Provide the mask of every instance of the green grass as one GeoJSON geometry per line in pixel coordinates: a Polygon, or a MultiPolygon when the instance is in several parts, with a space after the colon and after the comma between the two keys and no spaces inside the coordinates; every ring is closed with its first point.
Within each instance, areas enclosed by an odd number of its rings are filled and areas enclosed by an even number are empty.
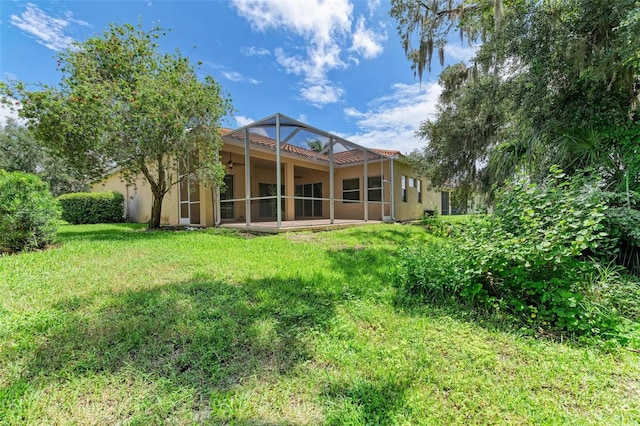
{"type": "Polygon", "coordinates": [[[608,352],[518,336],[495,324],[475,322],[472,315],[453,308],[398,305],[394,284],[396,251],[407,242],[429,244],[429,236],[416,226],[381,225],[320,233],[305,233],[260,237],[219,230],[170,232],[148,232],[135,225],[62,226],[60,246],[48,251],[0,257],[0,424],[220,424],[291,425],[314,424],[640,424],[640,355],[623,349],[608,352]]]}

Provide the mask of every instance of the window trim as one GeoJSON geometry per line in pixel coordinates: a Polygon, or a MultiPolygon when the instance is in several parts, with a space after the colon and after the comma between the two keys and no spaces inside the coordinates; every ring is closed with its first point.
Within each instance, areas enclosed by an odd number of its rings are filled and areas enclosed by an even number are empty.
{"type": "Polygon", "coordinates": [[[376,176],[371,176],[367,177],[367,184],[368,194],[367,201],[372,202],[381,202],[382,200],[383,181],[381,175],[376,176]],[[378,181],[376,184],[376,186],[372,185],[371,181],[377,179],[378,181]],[[372,199],[372,193],[376,195],[372,199]]]}
{"type": "Polygon", "coordinates": [[[356,203],[360,202],[360,177],[354,178],[342,179],[342,204],[351,203],[356,203]],[[353,189],[345,189],[345,183],[350,181],[352,182],[357,181],[357,187],[353,189]],[[357,198],[348,198],[345,194],[355,194],[357,198]]]}
{"type": "Polygon", "coordinates": [[[408,202],[407,201],[407,176],[403,175],[401,175],[401,201],[404,203],[408,202]]]}

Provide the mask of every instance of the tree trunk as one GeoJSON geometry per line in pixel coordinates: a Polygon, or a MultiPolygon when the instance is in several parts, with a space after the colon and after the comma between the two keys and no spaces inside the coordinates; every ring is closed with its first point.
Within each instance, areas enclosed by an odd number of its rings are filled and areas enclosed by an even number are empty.
{"type": "Polygon", "coordinates": [[[151,217],[149,221],[149,229],[160,229],[162,204],[166,191],[165,172],[162,160],[162,155],[158,155],[157,160],[158,180],[154,179],[146,165],[144,158],[140,158],[139,165],[141,171],[150,185],[152,193],[152,208],[151,217]]]}
{"type": "Polygon", "coordinates": [[[156,194],[154,191],[152,199],[152,208],[151,217],[149,221],[149,229],[159,229],[161,222],[161,212],[162,204],[164,196],[164,193],[156,194]]]}

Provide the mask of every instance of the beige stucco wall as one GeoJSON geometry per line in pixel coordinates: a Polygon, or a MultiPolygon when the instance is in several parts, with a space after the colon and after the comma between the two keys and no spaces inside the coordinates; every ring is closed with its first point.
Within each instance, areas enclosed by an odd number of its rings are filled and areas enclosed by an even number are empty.
{"type": "MultiPolygon", "coordinates": [[[[409,186],[407,181],[407,202],[402,202],[401,176],[417,179],[417,174],[406,164],[400,160],[394,160],[392,180],[390,162],[386,159],[382,161],[373,161],[368,164],[368,177],[383,176],[383,199],[388,203],[391,199],[391,187],[392,181],[395,206],[393,220],[410,220],[422,217],[424,210],[440,210],[440,193],[436,191],[428,191],[426,181],[422,178],[422,203],[417,202],[417,188],[409,186]]],[[[242,221],[246,220],[245,201],[245,167],[251,167],[251,197],[259,197],[259,183],[276,184],[275,153],[252,148],[250,164],[245,164],[243,147],[225,144],[221,153],[221,161],[226,164],[230,159],[236,164],[233,168],[227,169],[227,173],[234,176],[234,199],[242,200],[234,203],[234,221],[242,221]]],[[[336,219],[364,219],[364,166],[358,165],[349,167],[336,166],[334,170],[334,211],[336,219]],[[343,179],[359,178],[359,203],[343,203],[342,199],[343,179]]],[[[134,184],[128,184],[122,181],[119,173],[115,173],[103,181],[92,186],[93,191],[111,190],[121,192],[126,198],[125,214],[129,221],[143,223],[150,219],[152,200],[152,194],[149,185],[143,177],[139,177],[134,184]]],[[[323,197],[328,199],[330,195],[329,167],[303,158],[291,157],[283,153],[282,158],[282,184],[285,188],[285,196],[295,196],[295,186],[305,184],[322,183],[323,197]]],[[[179,188],[175,184],[163,199],[161,225],[179,225],[179,188]]],[[[215,202],[212,190],[200,184],[200,226],[213,226],[215,222],[215,202]]],[[[390,204],[385,205],[383,210],[380,202],[368,202],[368,219],[373,220],[391,219],[392,213],[390,204]]],[[[285,199],[285,211],[284,220],[295,220],[295,200],[285,199]]],[[[251,221],[259,221],[259,201],[251,201],[251,221]]],[[[330,201],[323,201],[322,210],[322,218],[330,218],[330,201]]]]}
{"type": "MultiPolygon", "coordinates": [[[[151,216],[152,202],[152,193],[149,185],[145,178],[141,176],[137,177],[132,183],[126,183],[122,178],[120,173],[116,172],[100,182],[96,183],[91,186],[91,191],[97,192],[112,191],[116,191],[122,193],[125,197],[125,217],[129,222],[143,223],[148,222],[151,216]]],[[[161,218],[161,225],[179,225],[179,210],[178,185],[173,185],[163,199],[161,218]]],[[[201,185],[200,190],[201,210],[202,226],[213,226],[213,201],[210,188],[208,189],[201,185]]]]}
{"type": "Polygon", "coordinates": [[[395,210],[395,219],[401,221],[421,218],[426,210],[440,211],[440,205],[441,201],[439,191],[427,190],[427,180],[423,178],[419,178],[414,170],[408,165],[401,161],[394,161],[394,188],[395,210]],[[414,186],[410,186],[410,178],[421,181],[422,202],[418,203],[418,189],[414,186]],[[402,202],[402,176],[406,176],[407,202],[402,202]]]}
{"type": "MultiPolygon", "coordinates": [[[[334,205],[335,219],[363,219],[364,215],[364,196],[365,192],[364,169],[363,165],[356,165],[356,166],[336,168],[334,174],[334,195],[336,199],[334,205]],[[339,201],[343,196],[343,181],[347,179],[353,179],[359,177],[359,198],[360,202],[355,203],[339,201]]],[[[390,175],[389,168],[389,160],[384,160],[381,166],[380,161],[376,161],[369,164],[367,170],[368,177],[374,177],[381,176],[386,181],[390,175]]],[[[368,202],[368,220],[383,220],[382,205],[380,202],[368,202]]],[[[390,182],[383,182],[383,198],[386,203],[390,202],[390,182]]],[[[384,216],[391,216],[390,204],[386,204],[385,209],[384,216]]]]}

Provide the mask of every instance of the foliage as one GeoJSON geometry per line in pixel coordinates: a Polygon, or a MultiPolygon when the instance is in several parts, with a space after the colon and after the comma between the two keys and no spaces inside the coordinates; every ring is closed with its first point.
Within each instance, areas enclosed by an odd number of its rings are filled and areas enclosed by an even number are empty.
{"type": "Polygon", "coordinates": [[[595,307],[637,322],[640,321],[640,304],[637,303],[640,299],[640,280],[637,276],[633,276],[628,273],[625,268],[612,262],[608,264],[599,262],[595,262],[593,271],[585,277],[585,297],[592,302],[591,305],[595,307]]]}
{"type": "Polygon", "coordinates": [[[307,141],[307,145],[309,149],[315,152],[321,152],[327,148],[328,146],[328,142],[326,143],[321,142],[323,141],[317,140],[310,140],[312,141],[307,141]]]}
{"type": "Polygon", "coordinates": [[[55,240],[57,231],[59,212],[57,203],[49,191],[48,185],[35,175],[19,172],[7,172],[0,169],[0,252],[12,252],[27,251],[44,248],[55,240]]]}
{"type": "Polygon", "coordinates": [[[439,0],[431,1],[409,0],[391,0],[390,16],[398,22],[398,30],[405,53],[410,62],[415,75],[422,79],[425,70],[431,71],[433,53],[437,50],[440,65],[444,64],[445,47],[450,37],[451,31],[459,30],[461,40],[466,36],[471,42],[487,38],[487,32],[491,25],[496,26],[502,17],[503,0],[484,0],[472,2],[465,0],[439,0]]]}
{"type": "MultiPolygon", "coordinates": [[[[436,117],[425,120],[417,134],[428,142],[423,152],[417,154],[425,174],[437,185],[445,182],[467,194],[477,191],[489,192],[496,186],[501,186],[517,172],[524,171],[539,182],[546,178],[550,165],[559,164],[569,175],[587,167],[598,170],[612,187],[621,187],[624,180],[629,179],[633,188],[638,179],[638,145],[640,141],[638,107],[640,64],[638,60],[637,27],[639,23],[636,0],[576,0],[557,2],[542,2],[531,0],[465,2],[461,1],[399,1],[393,1],[392,16],[396,17],[404,47],[411,34],[419,40],[437,40],[443,50],[449,33],[455,29],[477,28],[469,36],[472,41],[481,34],[485,35],[471,66],[460,64],[445,69],[440,76],[442,89],[436,117]],[[491,9],[499,3],[505,3],[499,16],[491,9]]],[[[429,49],[417,49],[407,52],[413,63],[424,61],[429,49]]]]}
{"type": "Polygon", "coordinates": [[[624,194],[613,192],[603,192],[603,198],[610,207],[606,213],[604,221],[605,229],[609,236],[609,241],[606,247],[603,247],[599,254],[606,259],[610,261],[614,261],[623,266],[635,275],[640,276],[640,210],[640,196],[634,192],[629,192],[624,194]]]}
{"type": "Polygon", "coordinates": [[[121,193],[110,191],[98,193],[75,193],[62,195],[58,198],[62,211],[62,219],[72,224],[116,223],[122,222],[124,215],[124,197],[121,193]]]}
{"type": "Polygon", "coordinates": [[[58,154],[66,158],[73,167],[95,177],[103,177],[117,166],[127,180],[133,180],[142,175],[149,184],[153,197],[150,228],[159,228],[163,198],[173,185],[187,177],[187,173],[178,175],[177,163],[188,163],[189,174],[210,185],[220,183],[224,174],[223,165],[217,160],[221,140],[218,123],[230,109],[230,100],[223,97],[220,85],[209,75],[201,82],[191,62],[179,53],[163,54],[155,41],[164,33],[159,27],[146,32],[139,26],[113,24],[104,32],[58,54],[58,66],[63,75],[59,87],[43,86],[38,90],[29,90],[25,84],[18,82],[4,88],[5,97],[18,99],[22,106],[19,113],[25,119],[36,137],[58,154]]]}
{"type": "Polygon", "coordinates": [[[470,286],[469,276],[466,272],[467,262],[462,251],[457,248],[453,243],[445,241],[423,245],[413,246],[407,246],[399,253],[400,265],[400,274],[397,281],[403,293],[413,298],[427,302],[439,302],[451,298],[457,298],[463,289],[470,286]]]}
{"type": "Polygon", "coordinates": [[[455,233],[459,231],[458,226],[450,221],[444,221],[439,213],[435,210],[434,214],[425,214],[421,220],[420,223],[428,233],[437,237],[447,238],[448,237],[452,237],[455,233]]]}
{"type": "Polygon", "coordinates": [[[417,135],[429,142],[421,152],[417,152],[412,155],[412,162],[422,175],[427,176],[432,187],[455,187],[456,196],[460,198],[461,204],[466,205],[466,201],[482,189],[479,184],[483,179],[483,164],[487,162],[494,143],[494,138],[500,122],[504,121],[504,113],[498,109],[499,104],[487,102],[487,97],[498,96],[496,82],[492,75],[483,75],[474,80],[474,84],[466,84],[463,89],[459,87],[461,76],[467,69],[464,65],[460,64],[445,69],[440,76],[439,81],[443,89],[437,108],[438,120],[427,120],[422,123],[417,135]]]}
{"type": "Polygon", "coordinates": [[[480,304],[497,304],[518,314],[533,327],[548,326],[562,330],[587,334],[599,332],[598,318],[589,318],[584,310],[583,290],[580,286],[584,274],[590,271],[591,263],[579,261],[580,256],[588,250],[595,251],[606,237],[602,223],[606,206],[599,198],[597,188],[580,180],[565,181],[563,173],[556,169],[553,176],[539,186],[522,177],[508,184],[500,194],[494,219],[472,225],[462,237],[461,250],[468,252],[472,285],[461,292],[461,297],[470,298],[480,304]]]}
{"type": "Polygon", "coordinates": [[[9,119],[5,125],[0,131],[0,168],[10,172],[19,171],[38,175],[44,181],[48,183],[51,191],[54,196],[66,193],[86,190],[87,186],[84,179],[68,167],[62,159],[53,155],[39,142],[32,136],[26,127],[19,125],[14,119],[9,119]]]}
{"type": "MultiPolygon", "coordinates": [[[[421,247],[405,251],[402,255],[403,271],[401,286],[408,292],[430,300],[451,297],[478,307],[509,312],[530,330],[546,329],[585,335],[613,334],[623,341],[628,338],[623,329],[620,312],[633,312],[628,303],[612,285],[612,277],[622,280],[625,273],[608,273],[600,261],[586,258],[587,254],[598,256],[606,262],[605,256],[615,238],[605,233],[607,205],[598,186],[588,178],[567,179],[561,169],[553,168],[550,177],[538,185],[522,175],[499,192],[498,203],[494,216],[476,218],[459,227],[450,242],[436,249],[421,247]]],[[[632,278],[627,278],[628,289],[637,288],[632,278]]]]}

